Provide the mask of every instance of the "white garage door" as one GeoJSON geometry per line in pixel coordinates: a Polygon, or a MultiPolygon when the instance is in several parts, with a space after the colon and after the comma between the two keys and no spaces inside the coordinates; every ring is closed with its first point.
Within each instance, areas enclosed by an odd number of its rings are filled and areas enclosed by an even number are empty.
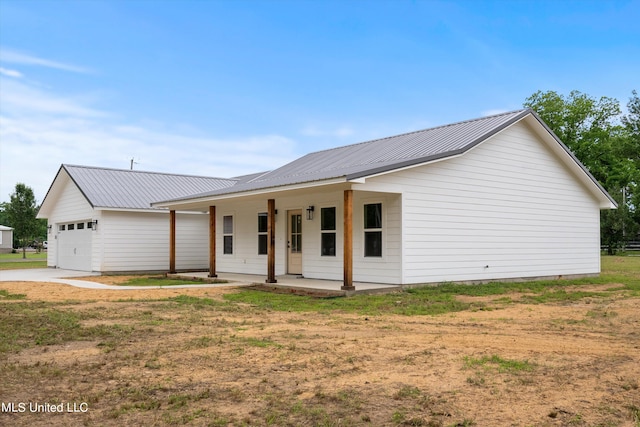
{"type": "Polygon", "coordinates": [[[57,248],[58,260],[57,265],[59,268],[85,271],[91,271],[91,264],[92,230],[87,227],[87,222],[78,222],[80,223],[64,224],[64,230],[59,229],[57,243],[57,248]]]}

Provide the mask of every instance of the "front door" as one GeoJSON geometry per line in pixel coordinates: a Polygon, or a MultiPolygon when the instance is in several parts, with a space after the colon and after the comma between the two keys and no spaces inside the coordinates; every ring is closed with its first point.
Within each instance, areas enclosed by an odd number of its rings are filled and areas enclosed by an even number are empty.
{"type": "Polygon", "coordinates": [[[302,274],[302,210],[295,210],[293,211],[288,211],[288,250],[287,273],[290,274],[302,274]]]}

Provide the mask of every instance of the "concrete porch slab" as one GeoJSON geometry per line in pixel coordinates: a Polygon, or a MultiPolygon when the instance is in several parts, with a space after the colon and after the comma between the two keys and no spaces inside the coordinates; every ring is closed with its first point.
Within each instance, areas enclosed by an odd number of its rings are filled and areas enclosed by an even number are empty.
{"type": "Polygon", "coordinates": [[[298,292],[333,296],[348,296],[358,294],[364,294],[396,292],[402,290],[401,286],[375,283],[354,282],[355,291],[346,291],[341,289],[343,282],[337,281],[314,279],[310,279],[299,276],[291,275],[286,275],[276,276],[277,283],[265,283],[266,276],[258,275],[230,273],[218,273],[217,278],[208,278],[208,272],[184,272],[170,275],[171,276],[190,278],[197,278],[203,280],[215,280],[228,281],[230,286],[251,286],[294,293],[298,292]]]}

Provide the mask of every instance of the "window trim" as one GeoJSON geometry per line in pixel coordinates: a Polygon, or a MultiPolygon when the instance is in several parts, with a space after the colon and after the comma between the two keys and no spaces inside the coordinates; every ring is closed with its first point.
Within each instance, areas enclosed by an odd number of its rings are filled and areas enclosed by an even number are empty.
{"type": "Polygon", "coordinates": [[[363,224],[362,222],[363,230],[363,239],[362,243],[363,251],[363,256],[365,259],[370,258],[375,259],[379,259],[383,258],[385,254],[384,247],[384,243],[385,213],[383,208],[384,204],[382,201],[372,201],[363,203],[363,208],[362,212],[363,224]],[[373,228],[366,228],[367,218],[366,219],[367,211],[366,206],[370,205],[380,205],[380,227],[373,228]],[[380,237],[380,255],[375,255],[367,254],[367,234],[379,233],[380,237]]]}
{"type": "Polygon", "coordinates": [[[320,257],[337,257],[337,225],[338,211],[337,206],[326,206],[320,208],[320,257]],[[323,222],[324,218],[323,211],[329,209],[333,209],[334,214],[333,223],[333,228],[323,228],[323,222]],[[325,254],[324,239],[324,235],[333,235],[333,253],[325,254]]]}
{"type": "Polygon", "coordinates": [[[268,255],[268,212],[258,212],[258,222],[257,226],[258,244],[258,248],[257,252],[259,256],[264,256],[268,255]],[[262,232],[260,228],[261,223],[261,219],[263,216],[265,219],[265,228],[262,232]],[[264,253],[261,252],[261,241],[263,238],[265,242],[264,247],[264,253]]]}
{"type": "Polygon", "coordinates": [[[235,222],[233,214],[222,215],[222,249],[223,255],[234,255],[234,240],[235,222]],[[231,230],[229,233],[225,228],[225,218],[231,218],[231,230]],[[227,248],[226,244],[227,238],[230,238],[231,245],[230,252],[227,252],[227,248]]]}

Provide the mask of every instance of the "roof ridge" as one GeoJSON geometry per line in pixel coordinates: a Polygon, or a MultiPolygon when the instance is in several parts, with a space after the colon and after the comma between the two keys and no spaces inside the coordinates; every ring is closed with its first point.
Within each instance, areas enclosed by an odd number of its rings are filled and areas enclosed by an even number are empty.
{"type": "Polygon", "coordinates": [[[74,168],[78,168],[98,170],[112,171],[130,173],[139,173],[161,175],[177,177],[206,178],[204,179],[216,179],[230,181],[239,181],[238,179],[198,175],[182,174],[171,173],[165,172],[149,171],[114,168],[105,167],[97,166],[79,165],[71,164],[61,164],[66,169],[69,167],[74,168]]]}
{"type": "Polygon", "coordinates": [[[521,109],[506,112],[470,119],[460,121],[452,123],[440,125],[428,128],[393,135],[385,137],[368,140],[342,146],[329,148],[308,153],[305,156],[329,151],[342,149],[384,140],[405,136],[438,129],[445,128],[487,119],[524,112],[524,111],[531,110],[530,108],[525,108],[521,109]]]}

